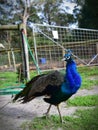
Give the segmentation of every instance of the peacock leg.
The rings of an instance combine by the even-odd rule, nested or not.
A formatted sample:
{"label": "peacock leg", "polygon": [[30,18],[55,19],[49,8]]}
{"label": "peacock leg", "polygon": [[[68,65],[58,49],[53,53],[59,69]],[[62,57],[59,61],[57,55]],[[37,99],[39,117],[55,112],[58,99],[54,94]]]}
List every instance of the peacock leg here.
{"label": "peacock leg", "polygon": [[48,108],[46,113],[45,114],[47,118],[49,113],[49,112],[52,105],[50,104]]}
{"label": "peacock leg", "polygon": [[59,105],[57,105],[57,109],[59,114],[61,123],[63,122],[62,117],[60,112]]}
{"label": "peacock leg", "polygon": [[47,110],[46,115],[48,115],[51,107],[53,105],[50,104]]}

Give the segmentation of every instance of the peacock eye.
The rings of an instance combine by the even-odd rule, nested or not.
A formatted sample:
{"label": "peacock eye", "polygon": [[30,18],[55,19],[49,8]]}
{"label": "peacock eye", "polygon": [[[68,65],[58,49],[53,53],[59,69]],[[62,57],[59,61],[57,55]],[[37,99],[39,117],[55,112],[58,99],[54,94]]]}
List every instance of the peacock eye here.
{"label": "peacock eye", "polygon": [[67,56],[67,59],[70,59],[70,56]]}

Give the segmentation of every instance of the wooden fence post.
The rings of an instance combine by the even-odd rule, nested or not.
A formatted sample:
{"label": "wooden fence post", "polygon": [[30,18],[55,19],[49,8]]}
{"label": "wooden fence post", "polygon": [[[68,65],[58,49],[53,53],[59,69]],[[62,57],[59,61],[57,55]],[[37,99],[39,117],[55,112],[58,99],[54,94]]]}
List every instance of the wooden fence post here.
{"label": "wooden fence post", "polygon": [[22,24],[21,23],[20,28],[22,40],[22,52],[23,66],[24,75],[26,79],[26,80],[30,80],[29,67],[29,61],[28,48],[27,44],[24,37],[25,33],[24,35],[24,29]]}

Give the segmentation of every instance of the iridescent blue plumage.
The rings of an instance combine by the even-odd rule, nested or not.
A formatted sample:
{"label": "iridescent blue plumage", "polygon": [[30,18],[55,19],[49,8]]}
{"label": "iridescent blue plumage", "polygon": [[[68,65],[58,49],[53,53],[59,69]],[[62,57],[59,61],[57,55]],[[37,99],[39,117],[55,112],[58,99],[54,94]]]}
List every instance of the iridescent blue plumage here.
{"label": "iridescent blue plumage", "polygon": [[80,88],[81,84],[81,77],[77,70],[77,68],[76,64],[71,57],[67,62],[66,67],[66,73],[64,79],[65,79],[61,87],[62,92],[66,94],[72,94],[76,93],[79,88]]}

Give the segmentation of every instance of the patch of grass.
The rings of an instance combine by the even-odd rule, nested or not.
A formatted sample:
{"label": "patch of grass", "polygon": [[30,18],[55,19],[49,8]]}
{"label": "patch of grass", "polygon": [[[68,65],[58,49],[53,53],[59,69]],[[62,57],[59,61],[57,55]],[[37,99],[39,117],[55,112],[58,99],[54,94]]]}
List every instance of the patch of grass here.
{"label": "patch of grass", "polygon": [[67,104],[70,106],[89,106],[87,107],[92,106],[98,105],[98,95],[88,95],[86,96],[79,96],[72,99],[67,100]]}
{"label": "patch of grass", "polygon": [[79,125],[79,128],[76,130],[97,130],[98,128],[98,121],[97,123],[98,117],[98,107],[97,107],[93,109],[82,110],[78,110],[75,114],[78,118],[74,119],[74,124],[77,125],[75,124]]}
{"label": "patch of grass", "polygon": [[30,77],[32,78],[38,74],[37,71],[33,70],[34,71],[30,71]]}
{"label": "patch of grass", "polygon": [[94,66],[90,67],[87,66],[83,67],[78,67],[78,71],[82,74],[89,76],[94,76],[98,75],[98,66]]}
{"label": "patch of grass", "polygon": [[60,123],[59,118],[58,116],[50,116],[50,117],[46,119],[45,117],[36,118],[30,122],[25,122],[22,126],[23,130],[98,130],[98,106],[97,108],[84,110],[80,110],[76,111],[76,112],[73,117],[71,116],[64,116],[63,119],[65,122],[62,124]]}
{"label": "patch of grass", "polygon": [[88,90],[93,88],[93,87],[98,85],[98,80],[91,80],[89,76],[87,76],[87,73],[86,75],[82,75],[82,84],[81,89],[88,89]]}
{"label": "patch of grass", "polygon": [[96,66],[92,66],[94,67],[79,67],[78,70],[82,78],[82,84],[81,89],[92,89],[93,86],[97,86],[98,84],[98,79],[96,78],[96,80],[91,80],[90,78],[92,77],[97,77],[98,76],[98,67]]}
{"label": "patch of grass", "polygon": [[4,88],[10,86],[14,86],[16,83],[17,77],[16,73],[12,72],[0,72],[0,88]]}
{"label": "patch of grass", "polygon": [[58,130],[56,129],[62,127],[62,124],[60,122],[59,117],[55,115],[56,116],[51,116],[47,118],[46,117],[42,117],[36,118],[32,121],[30,122],[26,122],[22,124],[22,126],[23,130],[27,130],[25,129],[32,130],[50,130],[51,127],[51,130]]}
{"label": "patch of grass", "polygon": [[[18,83],[17,73],[13,72],[0,72],[0,88],[6,88],[10,86],[18,86],[16,85],[20,86],[18,85],[22,83]],[[31,77],[33,77],[37,75],[36,71],[31,71],[30,73]]]}

